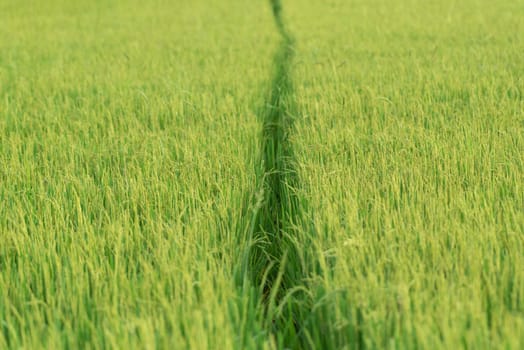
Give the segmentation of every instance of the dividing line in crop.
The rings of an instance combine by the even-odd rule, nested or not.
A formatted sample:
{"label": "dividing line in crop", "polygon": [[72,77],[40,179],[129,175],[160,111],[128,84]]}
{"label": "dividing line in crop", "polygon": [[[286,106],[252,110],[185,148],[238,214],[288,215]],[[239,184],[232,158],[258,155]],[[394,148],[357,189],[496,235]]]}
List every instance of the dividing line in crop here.
{"label": "dividing line in crop", "polygon": [[274,74],[267,103],[260,112],[263,125],[260,161],[259,185],[262,190],[263,197],[255,217],[255,239],[261,243],[256,245],[252,252],[252,271],[257,273],[253,276],[255,281],[264,283],[264,298],[270,297],[271,292],[276,293],[282,281],[278,281],[280,272],[282,278],[286,277],[283,270],[283,261],[286,257],[287,252],[285,239],[289,229],[288,224],[296,210],[296,198],[293,192],[294,184],[294,175],[292,149],[288,139],[293,120],[292,109],[293,98],[292,82],[290,76],[290,68],[293,55],[293,40],[284,27],[281,16],[281,6],[278,0],[271,1],[276,22],[282,37],[282,41],[274,57]]}
{"label": "dividing line in crop", "polygon": [[307,289],[304,284],[307,273],[305,256],[308,248],[301,246],[305,241],[302,230],[298,229],[301,222],[300,203],[296,193],[298,185],[294,163],[293,149],[289,139],[296,113],[295,103],[291,72],[295,41],[285,25],[282,16],[282,6],[280,0],[270,0],[275,22],[281,37],[281,41],[273,60],[274,72],[266,104],[259,113],[263,126],[259,164],[257,176],[259,191],[251,220],[250,239],[247,274],[251,281],[252,285],[260,287],[260,301],[264,306],[265,325],[274,335],[280,347],[297,347],[302,341],[304,328],[310,307]]}

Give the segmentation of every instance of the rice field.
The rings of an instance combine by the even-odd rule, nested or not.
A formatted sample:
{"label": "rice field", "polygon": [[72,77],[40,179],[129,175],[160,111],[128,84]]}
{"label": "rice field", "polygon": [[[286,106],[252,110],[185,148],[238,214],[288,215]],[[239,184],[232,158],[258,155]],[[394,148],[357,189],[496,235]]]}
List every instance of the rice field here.
{"label": "rice field", "polygon": [[520,349],[524,347],[524,2],[520,0],[324,0],[136,1],[0,0],[0,349]]}

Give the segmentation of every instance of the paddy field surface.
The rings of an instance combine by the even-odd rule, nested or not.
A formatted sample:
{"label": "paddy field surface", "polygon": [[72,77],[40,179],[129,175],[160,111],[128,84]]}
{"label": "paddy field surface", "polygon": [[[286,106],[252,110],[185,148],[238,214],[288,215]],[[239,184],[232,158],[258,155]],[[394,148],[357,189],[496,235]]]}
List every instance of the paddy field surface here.
{"label": "paddy field surface", "polygon": [[506,0],[325,0],[123,1],[0,0],[0,349],[522,349],[524,345],[524,1]]}

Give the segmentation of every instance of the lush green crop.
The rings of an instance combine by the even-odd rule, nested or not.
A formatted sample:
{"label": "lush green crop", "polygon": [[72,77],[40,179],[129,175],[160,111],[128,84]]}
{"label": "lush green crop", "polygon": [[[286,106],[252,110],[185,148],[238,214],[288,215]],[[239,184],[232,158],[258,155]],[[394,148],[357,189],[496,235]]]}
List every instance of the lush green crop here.
{"label": "lush green crop", "polygon": [[311,0],[139,1],[0,0],[0,348],[192,348],[196,349],[299,348],[501,348],[518,349],[524,346],[524,40],[524,3],[520,1]]}

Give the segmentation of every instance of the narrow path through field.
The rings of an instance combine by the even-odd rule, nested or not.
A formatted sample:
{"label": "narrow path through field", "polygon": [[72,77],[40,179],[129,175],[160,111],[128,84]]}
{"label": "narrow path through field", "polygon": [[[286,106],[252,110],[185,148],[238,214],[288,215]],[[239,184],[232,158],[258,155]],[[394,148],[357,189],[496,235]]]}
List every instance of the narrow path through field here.
{"label": "narrow path through field", "polygon": [[299,202],[296,192],[298,185],[294,163],[293,149],[289,139],[296,113],[291,72],[294,49],[294,39],[283,22],[281,0],[270,0],[275,22],[281,37],[281,42],[273,59],[274,71],[267,103],[259,114],[263,124],[260,164],[261,171],[258,175],[260,193],[259,200],[252,223],[252,245],[249,255],[249,274],[254,286],[261,286],[261,296],[265,309],[265,318],[271,331],[281,346],[288,348],[299,346],[304,321],[302,317],[310,313],[304,285],[306,274],[304,259],[304,247],[300,247],[301,240],[297,229],[301,216]]}
{"label": "narrow path through field", "polygon": [[290,68],[293,55],[293,40],[284,27],[281,16],[281,8],[279,0],[271,0],[273,11],[277,25],[282,37],[282,41],[274,58],[274,74],[268,101],[260,112],[260,118],[263,123],[262,142],[260,158],[260,164],[263,171],[259,175],[259,181],[262,188],[263,198],[258,214],[255,218],[255,228],[257,237],[263,244],[257,245],[257,249],[253,250],[255,278],[258,282],[263,282],[259,273],[267,273],[264,279],[266,292],[269,293],[276,281],[282,260],[286,252],[285,235],[289,234],[287,224],[296,213],[296,199],[293,191],[295,187],[292,150],[288,137],[293,121],[293,89],[290,74]]}

